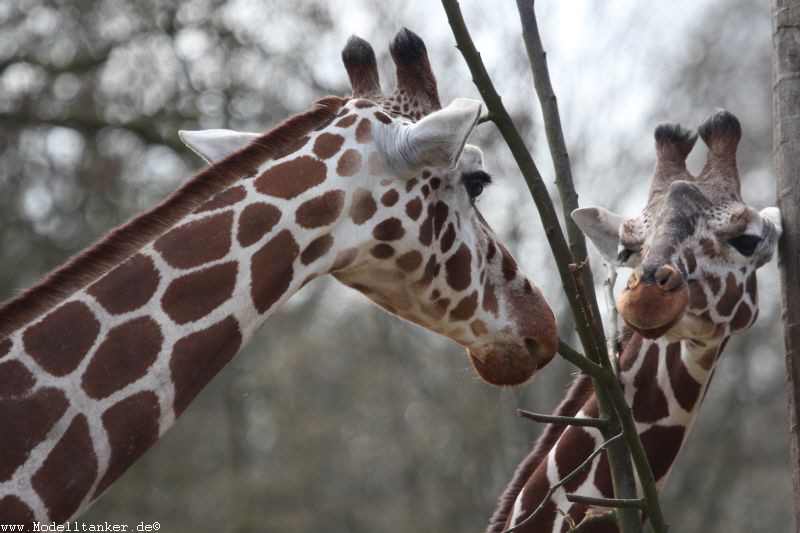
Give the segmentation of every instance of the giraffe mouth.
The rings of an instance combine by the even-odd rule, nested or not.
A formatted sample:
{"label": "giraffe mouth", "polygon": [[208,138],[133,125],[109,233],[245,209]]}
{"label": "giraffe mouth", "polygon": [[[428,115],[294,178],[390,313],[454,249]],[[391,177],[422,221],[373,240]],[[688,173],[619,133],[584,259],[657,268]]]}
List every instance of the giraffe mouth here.
{"label": "giraffe mouth", "polygon": [[506,343],[482,353],[475,350],[467,349],[467,353],[473,366],[480,377],[489,384],[497,386],[516,386],[525,384],[537,371],[548,363],[556,351],[530,337],[525,337],[523,342],[524,347],[517,344]]}
{"label": "giraffe mouth", "polygon": [[657,338],[668,332],[683,316],[688,304],[688,292],[685,284],[671,290],[666,290],[654,284],[640,284],[636,287],[626,289],[620,294],[617,304],[618,311],[627,324],[644,337],[651,339]]}

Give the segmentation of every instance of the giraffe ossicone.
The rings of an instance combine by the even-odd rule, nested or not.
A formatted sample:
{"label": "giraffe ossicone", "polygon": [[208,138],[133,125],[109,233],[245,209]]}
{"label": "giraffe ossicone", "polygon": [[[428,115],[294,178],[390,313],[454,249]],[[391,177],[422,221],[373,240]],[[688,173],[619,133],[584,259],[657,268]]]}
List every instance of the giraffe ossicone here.
{"label": "giraffe ossicone", "polygon": [[[664,124],[655,129],[656,163],[647,204],[640,214],[627,218],[597,207],[577,209],[572,217],[609,263],[634,269],[625,288],[618,297],[617,307],[626,324],[620,339],[619,378],[659,489],[663,485],[699,409],[717,361],[730,336],[747,329],[758,316],[756,270],[770,260],[781,232],[780,211],[772,206],[758,211],[742,202],[735,152],[742,133],[739,121],[730,113],[723,110],[711,116],[697,130],[708,148],[707,163],[696,178],[686,168],[686,159],[698,135],[675,124]],[[492,518],[487,533],[498,533],[514,525],[517,532],[555,533],[568,531],[587,517],[606,510],[570,503],[565,496],[570,493],[609,498],[614,496],[608,461],[604,451],[587,467],[548,497],[548,490],[584,462],[604,441],[598,429],[549,425],[516,471]],[[598,417],[598,409],[589,377],[580,374],[555,412],[561,416]],[[603,533],[618,530],[612,521],[596,521],[582,526],[581,531]]]}
{"label": "giraffe ossicone", "polygon": [[256,329],[284,302],[308,281],[329,273],[390,312],[449,337],[465,347],[475,370],[488,382],[499,385],[521,385],[554,356],[557,340],[554,316],[538,288],[529,281],[478,212],[474,201],[490,178],[483,168],[480,149],[465,144],[481,113],[481,103],[458,99],[442,110],[424,45],[415,34],[403,29],[390,47],[397,66],[397,89],[387,98],[381,98],[372,47],[353,37],[343,53],[355,98],[327,97],[263,135],[225,131],[183,132],[180,137],[210,165],[158,206],[122,226],[0,309],[0,523],[62,522],[80,514],[173,424],[193,399],[253,335]]}

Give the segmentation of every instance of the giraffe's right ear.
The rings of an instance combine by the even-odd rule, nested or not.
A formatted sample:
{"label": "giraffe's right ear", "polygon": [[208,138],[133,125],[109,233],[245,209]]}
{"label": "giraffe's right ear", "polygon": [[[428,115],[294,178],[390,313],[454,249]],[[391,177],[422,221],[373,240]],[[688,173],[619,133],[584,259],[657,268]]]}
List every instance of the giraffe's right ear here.
{"label": "giraffe's right ear", "polygon": [[607,262],[614,265],[619,265],[618,252],[620,242],[619,231],[624,217],[599,207],[587,207],[574,210],[571,214],[572,218],[577,225],[592,242]]}
{"label": "giraffe's right ear", "polygon": [[249,145],[252,141],[260,136],[259,134],[239,132],[223,129],[209,129],[196,131],[180,130],[178,134],[183,143],[208,163],[213,164]]}
{"label": "giraffe's right ear", "polygon": [[384,134],[379,136],[379,149],[384,157],[384,161],[395,174],[411,176],[423,167],[432,166],[448,169],[454,168],[469,136],[481,116],[483,106],[480,101],[459,98],[443,109],[433,112],[414,124],[396,123],[385,128]]}

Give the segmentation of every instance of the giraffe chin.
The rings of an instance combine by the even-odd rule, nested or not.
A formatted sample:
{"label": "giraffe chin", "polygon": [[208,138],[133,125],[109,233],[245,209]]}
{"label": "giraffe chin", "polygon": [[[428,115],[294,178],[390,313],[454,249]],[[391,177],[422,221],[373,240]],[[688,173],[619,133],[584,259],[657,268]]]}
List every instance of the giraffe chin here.
{"label": "giraffe chin", "polygon": [[492,385],[499,386],[519,386],[527,382],[535,373],[539,369],[546,365],[556,352],[528,337],[524,339],[524,348],[515,344],[502,345],[481,354],[469,349],[466,350],[472,364],[481,379]]}

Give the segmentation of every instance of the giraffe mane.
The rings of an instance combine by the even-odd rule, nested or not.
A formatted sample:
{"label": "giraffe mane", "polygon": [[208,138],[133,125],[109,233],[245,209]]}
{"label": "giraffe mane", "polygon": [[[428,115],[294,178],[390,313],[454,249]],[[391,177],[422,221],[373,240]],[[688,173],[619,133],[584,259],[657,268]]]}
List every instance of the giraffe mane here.
{"label": "giraffe mane", "polygon": [[[535,442],[533,449],[518,466],[510,482],[499,498],[497,507],[489,522],[485,533],[499,533],[503,530],[515,502],[520,492],[539,465],[546,457],[566,429],[565,425],[548,424],[542,434]],[[558,416],[574,416],[591,396],[594,390],[590,376],[586,374],[578,374],[572,381],[565,397],[553,413]]]}
{"label": "giraffe mane", "polygon": [[347,100],[333,96],[327,96],[316,101],[308,111],[291,116],[241,150],[202,170],[159,204],[109,232],[94,244],[45,276],[42,280],[0,306],[0,339],[7,337],[17,329],[49,310],[81,288],[86,286],[126,260],[212,197],[245,176],[253,175],[264,161],[276,158],[299,138],[332,121]]}

